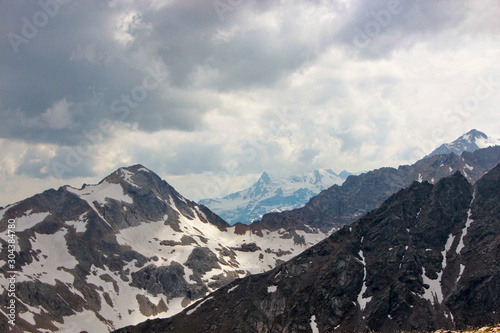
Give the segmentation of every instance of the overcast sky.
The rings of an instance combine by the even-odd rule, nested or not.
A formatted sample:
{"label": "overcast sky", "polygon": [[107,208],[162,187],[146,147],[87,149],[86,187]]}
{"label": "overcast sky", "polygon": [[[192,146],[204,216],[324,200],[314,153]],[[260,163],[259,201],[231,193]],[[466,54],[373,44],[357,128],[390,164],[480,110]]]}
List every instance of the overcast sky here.
{"label": "overcast sky", "polygon": [[0,205],[11,203],[49,188],[68,184],[79,187],[85,182],[95,183],[119,167],[140,163],[159,174],[187,197],[194,200],[226,194],[244,188],[254,182],[263,171],[276,175],[289,175],[319,168],[356,171],[413,163],[444,142],[449,142],[474,127],[493,137],[500,137],[500,5],[499,1],[390,1],[310,0],[288,1],[250,0],[68,0],[16,1],[0,0]]}

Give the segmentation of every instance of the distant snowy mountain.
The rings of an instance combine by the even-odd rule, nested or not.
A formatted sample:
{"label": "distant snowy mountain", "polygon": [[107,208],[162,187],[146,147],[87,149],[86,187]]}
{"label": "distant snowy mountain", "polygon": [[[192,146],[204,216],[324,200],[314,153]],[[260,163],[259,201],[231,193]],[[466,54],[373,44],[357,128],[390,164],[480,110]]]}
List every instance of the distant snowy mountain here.
{"label": "distant snowy mountain", "polygon": [[443,144],[432,152],[427,157],[438,155],[453,153],[460,156],[462,152],[466,151],[471,152],[487,147],[500,145],[500,139],[491,138],[482,132],[474,129],[458,138],[451,143],[447,143]]}
{"label": "distant snowy mountain", "polygon": [[265,171],[261,176],[257,182],[249,188],[217,199],[204,199],[199,201],[199,203],[208,207],[229,223],[233,224],[240,222],[247,224],[259,219],[265,214],[271,212],[279,212],[300,207],[306,204],[311,198],[319,193],[323,190],[335,184],[340,185],[351,174],[344,170],[339,176],[330,169],[318,169],[301,175],[284,178],[271,177]]}

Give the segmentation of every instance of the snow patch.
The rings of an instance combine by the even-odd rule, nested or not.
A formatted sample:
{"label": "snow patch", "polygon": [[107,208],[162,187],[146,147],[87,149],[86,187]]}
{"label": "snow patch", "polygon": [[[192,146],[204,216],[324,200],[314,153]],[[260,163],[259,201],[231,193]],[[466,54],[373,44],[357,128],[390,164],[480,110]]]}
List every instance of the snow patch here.
{"label": "snow patch", "polygon": [[190,315],[196,311],[200,306],[209,300],[213,299],[213,297],[209,297],[203,300],[194,308],[190,310],[186,313],[186,315]]}
{"label": "snow patch", "polygon": [[114,230],[110,223],[104,218],[96,208],[94,202],[97,202],[97,204],[102,206],[106,205],[108,199],[112,199],[132,204],[134,200],[129,196],[124,193],[123,188],[119,184],[115,184],[104,181],[97,185],[86,186],[85,188],[80,189],[76,189],[72,187],[68,186],[64,187],[67,191],[77,195],[82,199],[86,201],[88,204],[109,227]]}
{"label": "snow patch", "polygon": [[371,301],[372,297],[365,297],[363,296],[365,293],[367,289],[366,283],[367,275],[366,263],[363,251],[361,249],[358,254],[361,258],[361,263],[363,264],[364,274],[363,282],[361,291],[358,295],[357,301],[360,306],[362,312],[365,309],[367,304]]}
{"label": "snow patch", "polygon": [[235,290],[239,285],[237,285],[235,286],[230,288],[227,292],[228,293],[229,293]]}
{"label": "snow patch", "polygon": [[[160,295],[155,297],[144,290],[139,288],[130,286],[128,282],[123,281],[117,273],[112,271],[108,267],[100,268],[93,265],[90,267],[91,274],[86,276],[87,283],[92,284],[99,287],[95,291],[99,294],[100,298],[104,300],[104,294],[108,295],[111,301],[111,305],[105,301],[101,301],[101,309],[98,313],[106,320],[109,325],[115,326],[101,332],[107,332],[118,328],[114,325],[120,325],[120,327],[131,325],[135,325],[148,319],[170,316],[174,315],[182,310],[182,307],[171,307],[169,302],[165,298]],[[150,317],[144,316],[139,310],[137,295],[145,296],[154,304],[158,304],[162,301],[169,306],[168,312],[164,312],[160,313],[156,316]],[[135,259],[126,265],[123,269],[133,271],[138,269],[135,266]],[[114,281],[104,280],[102,275],[109,275]],[[94,314],[93,320],[100,321]],[[100,332],[102,331],[90,331],[93,332]]]}
{"label": "snow patch", "polygon": [[184,297],[175,297],[177,298],[170,299],[168,302],[167,307],[168,305],[168,310],[167,315],[163,314],[162,317],[170,317],[182,311],[183,311],[186,306],[183,306],[182,303],[184,299]]}
{"label": "snow patch", "polygon": [[310,325],[313,333],[319,333],[319,330],[317,326],[316,320],[316,316],[314,314],[310,319]]}
{"label": "snow patch", "polygon": [[31,324],[34,325],[36,325],[36,323],[34,319],[34,314],[32,312],[26,311],[28,312],[20,313],[18,315],[19,317],[25,320]]}
{"label": "snow patch", "polygon": [[131,172],[125,169],[120,169],[121,175],[126,182],[127,182],[135,187],[140,188],[140,187],[133,182],[131,178],[133,175],[134,177],[134,173]]}
{"label": "snow patch", "polygon": [[121,185],[111,183],[104,181],[97,185],[91,185],[81,189],[76,189],[68,186],[66,188],[68,191],[77,195],[89,203],[90,206],[93,207],[93,202],[96,201],[101,205],[105,205],[107,203],[107,199],[112,199],[132,204],[134,200],[129,196],[125,194]]}
{"label": "snow patch", "polygon": [[41,213],[35,213],[30,215],[26,215],[15,219],[16,221],[16,227],[15,231],[20,232],[33,227],[37,224],[43,221],[46,217],[50,215],[50,213],[48,212],[45,212]]}
{"label": "snow patch", "polygon": [[455,238],[456,237],[450,234],[446,244],[445,246],[445,250],[443,254],[445,257],[446,255],[449,251],[450,250]]}
{"label": "snow patch", "polygon": [[461,277],[464,271],[465,267],[463,264],[460,264],[460,268],[459,277],[458,275],[457,281],[460,280]]}
{"label": "snow patch", "polygon": [[61,268],[72,269],[79,263],[69,252],[67,246],[64,236],[68,231],[63,229],[51,235],[48,235],[35,233],[35,237],[30,239],[32,249],[38,253],[30,265],[24,266],[23,271],[23,275],[19,275],[18,280],[20,282],[36,279],[47,284],[54,285],[56,279],[62,282],[70,284],[74,282],[74,276]]}
{"label": "snow patch", "polygon": [[[468,232],[468,228],[469,228],[473,221],[471,217],[472,213],[470,208],[468,211],[468,215],[466,223],[461,236],[460,241],[457,247],[457,254],[461,254],[460,253],[464,247],[464,240]],[[472,203],[471,201],[471,205],[472,207]],[[475,198],[471,199],[474,200],[474,199]]]}
{"label": "snow patch", "polygon": [[75,227],[77,233],[86,231],[87,223],[86,214],[88,213],[85,213],[80,216],[78,221],[66,221],[65,223],[66,225]]}
{"label": "snow patch", "polygon": [[426,271],[424,267],[423,276],[422,274],[423,282],[423,283],[429,285],[429,288],[425,289],[425,291],[423,297],[428,300],[432,303],[434,304],[436,301],[441,304],[443,300],[443,295],[440,280],[441,282],[441,278],[443,271],[442,269],[438,274],[438,275],[437,279],[431,279],[426,276]]}
{"label": "snow patch", "polygon": [[267,288],[267,292],[269,293],[273,293],[277,291],[277,286],[268,286]]}

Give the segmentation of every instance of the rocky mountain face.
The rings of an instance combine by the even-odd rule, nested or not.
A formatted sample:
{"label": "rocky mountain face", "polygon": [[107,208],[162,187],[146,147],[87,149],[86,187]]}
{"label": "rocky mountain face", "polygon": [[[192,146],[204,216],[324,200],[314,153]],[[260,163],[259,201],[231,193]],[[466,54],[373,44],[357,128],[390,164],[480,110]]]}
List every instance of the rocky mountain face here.
{"label": "rocky mountain face", "polygon": [[320,169],[300,175],[284,178],[270,177],[265,171],[256,183],[249,188],[235,193],[230,194],[222,198],[200,200],[199,203],[208,207],[230,224],[240,223],[249,224],[256,220],[260,219],[265,213],[274,212],[279,212],[296,208],[301,207],[307,203],[309,199],[316,195],[321,191],[335,184],[339,185],[343,183],[345,179],[350,174],[345,171],[341,172],[344,177],[339,176],[329,169]]}
{"label": "rocky mountain face", "polygon": [[459,171],[433,184],[428,182],[414,182],[407,188],[393,195],[380,206],[349,226],[345,227],[288,262],[266,273],[239,279],[211,294],[172,318],[152,320],[117,331],[122,333],[143,332],[341,332],[368,331],[384,332],[409,331],[429,331],[437,329],[459,329],[500,323],[500,164],[472,185]]}
{"label": "rocky mountain face", "polygon": [[453,153],[459,156],[465,151],[469,152],[473,152],[479,149],[497,145],[500,145],[500,139],[493,138],[489,137],[485,134],[475,129],[474,129],[458,138],[454,141],[450,143],[446,143],[437,148],[431,153],[427,157],[444,154],[448,154]]}
{"label": "rocky mountain face", "polygon": [[460,157],[454,154],[438,155],[423,159],[412,165],[407,165],[396,168],[381,168],[355,176],[349,176],[342,185],[334,185],[311,199],[304,207],[285,212],[265,214],[261,220],[253,223],[250,227],[257,231],[261,228],[268,230],[308,230],[312,228],[326,232],[353,222],[371,210],[377,208],[391,195],[399,190],[408,186],[414,181],[427,181],[433,183],[458,171],[465,175],[466,179],[472,183],[476,181],[500,162],[500,146],[479,149],[474,152],[464,152]]}
{"label": "rocky mountain face", "polygon": [[[286,232],[282,230],[270,231],[263,229],[256,233],[231,226],[207,208],[186,199],[154,173],[140,165],[119,169],[96,185],[85,185],[79,189],[67,186],[46,191],[27,199],[0,209],[0,242],[3,249],[0,255],[0,270],[5,279],[15,275],[16,327],[8,324],[6,307],[10,299],[7,284],[3,284],[0,293],[0,331],[27,332],[63,331],[68,332],[105,332],[153,318],[170,316],[180,311],[191,303],[237,278],[266,271],[289,259],[326,237],[325,233]],[[9,266],[7,249],[10,239],[6,230],[13,220],[16,238],[15,267]]]}

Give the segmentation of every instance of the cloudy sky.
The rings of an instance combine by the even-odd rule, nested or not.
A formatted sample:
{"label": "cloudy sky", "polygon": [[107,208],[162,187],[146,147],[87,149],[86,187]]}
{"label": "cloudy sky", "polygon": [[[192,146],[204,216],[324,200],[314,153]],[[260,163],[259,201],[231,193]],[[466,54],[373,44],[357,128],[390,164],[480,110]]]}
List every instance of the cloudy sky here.
{"label": "cloudy sky", "polygon": [[413,163],[444,142],[448,142],[474,127],[494,137],[500,137],[500,1],[391,1],[309,0],[287,1],[249,0],[46,0],[39,1],[0,0],[0,205],[11,203],[48,188],[68,184],[79,187],[84,183],[94,183],[121,166],[141,163],[160,175],[191,200],[216,196],[244,188],[254,182],[263,170],[276,175],[290,175],[318,168],[355,171]]}

